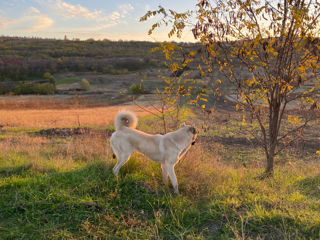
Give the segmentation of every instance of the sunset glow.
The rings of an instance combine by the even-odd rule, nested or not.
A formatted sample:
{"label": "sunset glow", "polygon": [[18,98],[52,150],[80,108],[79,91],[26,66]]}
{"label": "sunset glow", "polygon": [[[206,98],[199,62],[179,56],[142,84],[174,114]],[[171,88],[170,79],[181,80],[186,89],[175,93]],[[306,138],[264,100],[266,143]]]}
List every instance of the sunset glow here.
{"label": "sunset glow", "polygon": [[[168,0],[148,1],[134,1],[130,0],[112,1],[108,0],[106,1],[94,0],[90,1],[78,0],[32,0],[28,1],[22,0],[5,0],[0,2],[0,35],[5,36],[34,37],[63,39],[65,36],[69,39],[78,39],[85,40],[91,38],[98,40],[104,39],[117,40],[134,40],[161,41],[168,40],[166,29],[159,30],[152,36],[147,35],[148,30],[154,22],[151,20],[143,23],[139,22],[140,17],[144,15],[148,10],[156,10],[160,5],[166,8],[171,8],[177,11],[183,11],[194,8],[194,2],[189,0],[187,1],[178,0],[173,2]],[[180,41],[193,41],[191,33],[186,33]]]}

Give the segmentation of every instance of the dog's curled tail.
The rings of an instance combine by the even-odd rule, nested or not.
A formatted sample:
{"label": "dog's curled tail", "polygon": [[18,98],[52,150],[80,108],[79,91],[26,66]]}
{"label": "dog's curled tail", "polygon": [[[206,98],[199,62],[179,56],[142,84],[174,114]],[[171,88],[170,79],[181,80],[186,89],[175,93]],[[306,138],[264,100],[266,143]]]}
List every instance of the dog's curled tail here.
{"label": "dog's curled tail", "polygon": [[124,126],[131,128],[136,128],[137,122],[138,120],[135,114],[131,111],[126,110],[122,110],[118,112],[115,118],[115,126],[116,130],[120,129],[123,125]]}

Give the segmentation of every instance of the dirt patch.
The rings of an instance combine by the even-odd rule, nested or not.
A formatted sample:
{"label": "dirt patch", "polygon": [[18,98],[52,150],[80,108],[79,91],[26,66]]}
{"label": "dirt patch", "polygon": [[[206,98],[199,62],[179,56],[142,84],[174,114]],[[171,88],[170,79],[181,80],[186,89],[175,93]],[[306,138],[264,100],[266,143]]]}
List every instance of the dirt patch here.
{"label": "dirt patch", "polygon": [[97,130],[89,128],[52,128],[48,129],[43,129],[33,134],[38,135],[40,135],[42,137],[48,137],[46,138],[53,137],[57,137],[64,138],[76,136],[85,135],[93,135],[97,136],[106,137],[104,138],[110,137],[113,131],[109,130]]}

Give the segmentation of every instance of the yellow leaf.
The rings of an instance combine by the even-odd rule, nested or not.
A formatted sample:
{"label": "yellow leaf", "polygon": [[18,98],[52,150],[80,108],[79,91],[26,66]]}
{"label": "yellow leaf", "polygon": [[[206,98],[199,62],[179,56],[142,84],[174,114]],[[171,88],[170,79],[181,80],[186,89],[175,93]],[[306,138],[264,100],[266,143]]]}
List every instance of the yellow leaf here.
{"label": "yellow leaf", "polygon": [[242,124],[243,126],[247,124],[246,123],[245,115],[243,115]]}

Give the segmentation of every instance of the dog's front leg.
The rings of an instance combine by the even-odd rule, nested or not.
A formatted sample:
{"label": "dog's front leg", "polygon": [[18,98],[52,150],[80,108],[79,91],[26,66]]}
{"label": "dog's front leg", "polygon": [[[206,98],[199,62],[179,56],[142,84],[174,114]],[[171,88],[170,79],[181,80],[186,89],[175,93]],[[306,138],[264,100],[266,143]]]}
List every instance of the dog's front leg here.
{"label": "dog's front leg", "polygon": [[177,194],[179,194],[178,185],[177,179],[175,173],[174,168],[174,164],[166,164],[166,165],[168,172],[171,182],[172,185],[174,189],[174,193]]}
{"label": "dog's front leg", "polygon": [[162,174],[163,182],[165,185],[167,184],[168,180],[168,171],[166,165],[163,163],[161,163]]}

